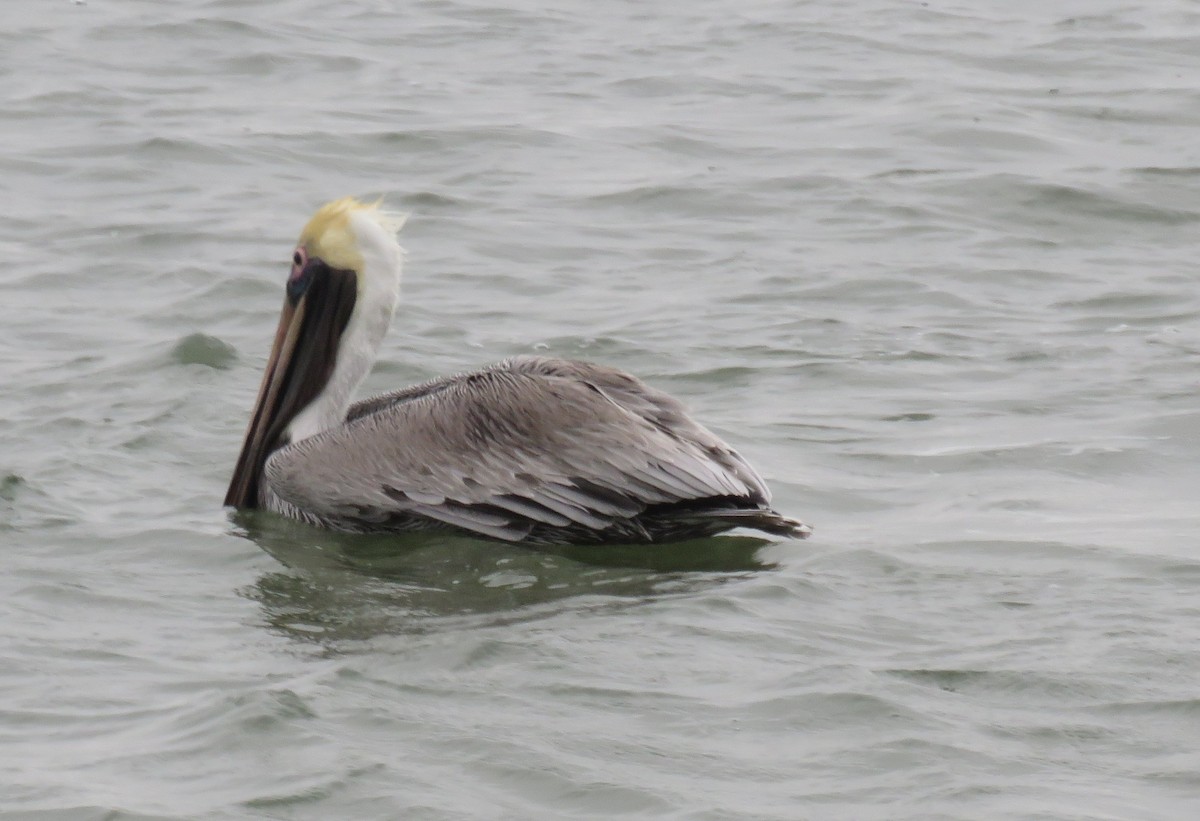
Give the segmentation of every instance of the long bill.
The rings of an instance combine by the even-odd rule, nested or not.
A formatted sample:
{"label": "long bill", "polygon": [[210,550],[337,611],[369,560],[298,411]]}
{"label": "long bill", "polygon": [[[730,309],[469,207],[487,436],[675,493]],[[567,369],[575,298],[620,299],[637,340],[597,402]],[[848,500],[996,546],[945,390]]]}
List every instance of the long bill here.
{"label": "long bill", "polygon": [[333,373],[341,335],[349,321],[356,299],[357,284],[353,272],[327,271],[329,276],[320,277],[295,304],[285,298],[278,327],[250,421],[224,502],[227,507],[253,508],[259,505],[259,487],[264,466],[271,453],[283,444],[287,425],[320,394]]}

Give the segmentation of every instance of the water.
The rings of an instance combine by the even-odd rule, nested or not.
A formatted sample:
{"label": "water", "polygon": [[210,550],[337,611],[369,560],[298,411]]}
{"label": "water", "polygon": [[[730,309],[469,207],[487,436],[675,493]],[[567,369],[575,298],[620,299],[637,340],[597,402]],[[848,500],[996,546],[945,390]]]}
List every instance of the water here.
{"label": "water", "polygon": [[[310,2],[66,0],[6,5],[0,41],[0,251],[0,376],[0,804],[3,819],[943,818],[1182,819],[1200,810],[1200,503],[1200,291],[1195,262],[1200,216],[1200,10],[1192,3],[752,3]],[[342,194],[379,195],[410,213],[405,300],[368,388],[376,391],[525,352],[549,352],[619,365],[678,395],[762,469],[781,509],[815,524],[811,541],[762,543],[741,535],[649,551],[533,551],[463,539],[346,538],[219,508],[276,320],[293,239],[315,206]]]}

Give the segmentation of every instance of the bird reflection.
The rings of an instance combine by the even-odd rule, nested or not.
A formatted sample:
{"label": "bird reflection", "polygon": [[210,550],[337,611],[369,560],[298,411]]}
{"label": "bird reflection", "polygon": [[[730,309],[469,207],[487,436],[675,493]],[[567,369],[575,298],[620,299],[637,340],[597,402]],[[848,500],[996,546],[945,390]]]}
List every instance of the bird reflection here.
{"label": "bird reflection", "polygon": [[739,536],[724,536],[658,546],[648,551],[645,545],[567,546],[535,549],[453,535],[367,536],[319,530],[269,514],[250,511],[236,514],[237,534],[250,539],[288,569],[265,573],[242,593],[261,604],[268,626],[289,636],[335,649],[337,644],[397,633],[420,633],[536,620],[569,610],[626,608],[672,596],[696,593],[777,566],[760,556],[768,540]]}

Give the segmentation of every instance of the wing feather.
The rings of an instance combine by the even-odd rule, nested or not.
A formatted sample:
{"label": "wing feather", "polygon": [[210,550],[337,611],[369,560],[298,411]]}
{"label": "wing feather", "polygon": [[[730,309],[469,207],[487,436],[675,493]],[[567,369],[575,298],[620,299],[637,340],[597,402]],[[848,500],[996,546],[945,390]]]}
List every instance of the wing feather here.
{"label": "wing feather", "polygon": [[360,402],[347,415],[347,423],[281,449],[268,460],[265,472],[267,489],[284,502],[332,523],[351,515],[373,521],[419,516],[497,538],[519,539],[537,525],[604,530],[620,522],[630,523],[650,506],[715,498],[734,498],[762,506],[770,499],[760,478],[734,451],[690,418],[676,400],[615,369],[562,360],[524,356],[489,368]]}

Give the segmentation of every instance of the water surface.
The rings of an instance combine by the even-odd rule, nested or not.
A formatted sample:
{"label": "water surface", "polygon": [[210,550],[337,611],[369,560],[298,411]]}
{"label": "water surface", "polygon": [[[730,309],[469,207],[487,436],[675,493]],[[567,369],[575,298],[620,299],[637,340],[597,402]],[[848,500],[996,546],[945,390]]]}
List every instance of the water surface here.
{"label": "water surface", "polygon": [[[0,33],[0,252],[0,546],[0,813],[12,819],[939,818],[1180,819],[1200,810],[1200,504],[1200,290],[1196,270],[1200,207],[1200,9],[1189,3],[738,3],[314,2],[88,0],[13,6]],[[315,206],[341,194],[379,196],[409,213],[404,301],[367,388],[377,391],[533,351],[625,367],[679,397],[761,468],[781,509],[815,524],[812,540],[759,542],[743,534],[652,551],[535,551],[459,538],[394,540],[339,536],[219,508],[278,313],[292,242]]]}

